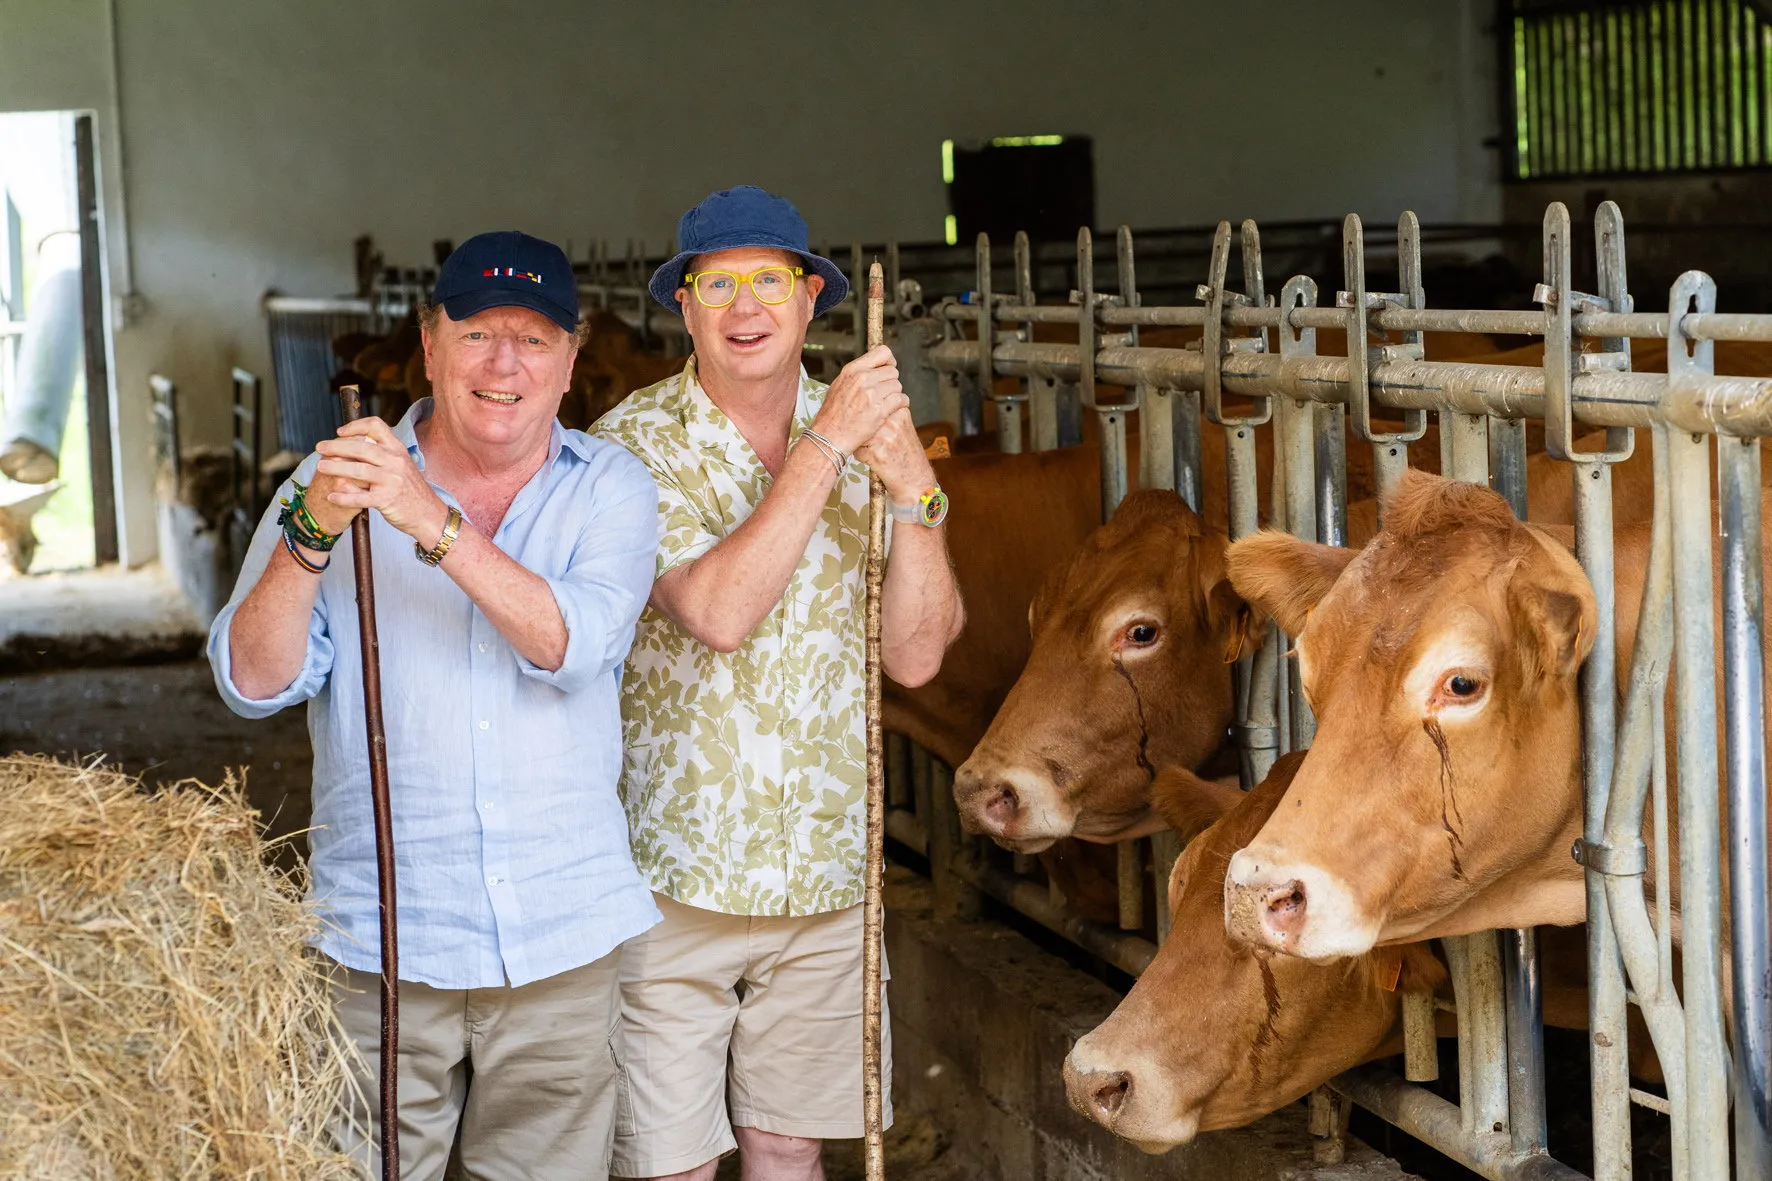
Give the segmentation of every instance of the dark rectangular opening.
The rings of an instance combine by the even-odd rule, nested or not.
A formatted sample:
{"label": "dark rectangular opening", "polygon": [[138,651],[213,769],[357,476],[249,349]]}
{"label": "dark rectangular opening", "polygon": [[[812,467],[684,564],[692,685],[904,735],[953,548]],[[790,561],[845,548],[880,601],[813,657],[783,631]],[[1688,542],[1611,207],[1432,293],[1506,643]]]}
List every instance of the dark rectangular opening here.
{"label": "dark rectangular opening", "polygon": [[1053,135],[1001,137],[972,146],[950,142],[944,144],[943,161],[950,210],[948,241],[970,241],[981,231],[995,240],[1008,241],[1018,231],[1025,231],[1033,241],[1074,240],[1079,227],[1095,225],[1092,140],[1089,136]]}

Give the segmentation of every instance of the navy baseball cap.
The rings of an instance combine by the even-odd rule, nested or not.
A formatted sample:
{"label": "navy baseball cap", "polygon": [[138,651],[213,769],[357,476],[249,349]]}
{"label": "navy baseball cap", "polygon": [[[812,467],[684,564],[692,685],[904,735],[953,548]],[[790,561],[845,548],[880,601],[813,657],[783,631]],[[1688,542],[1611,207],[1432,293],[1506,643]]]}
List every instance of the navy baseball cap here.
{"label": "navy baseball cap", "polygon": [[848,279],[834,263],[810,251],[808,226],[791,202],[755,186],[745,185],[713,193],[681,216],[677,233],[680,251],[654,272],[648,287],[657,303],[680,315],[682,310],[673,293],[681,285],[689,261],[698,255],[736,248],[769,248],[785,250],[801,256],[810,272],[821,275],[825,283],[814,305],[814,316],[822,315],[844,298],[849,288]]}
{"label": "navy baseball cap", "polygon": [[556,245],[517,231],[501,231],[478,234],[461,244],[442,265],[431,301],[442,306],[450,318],[458,321],[494,307],[519,306],[539,312],[570,333],[575,333],[579,318],[579,303],[575,276],[565,253]]}

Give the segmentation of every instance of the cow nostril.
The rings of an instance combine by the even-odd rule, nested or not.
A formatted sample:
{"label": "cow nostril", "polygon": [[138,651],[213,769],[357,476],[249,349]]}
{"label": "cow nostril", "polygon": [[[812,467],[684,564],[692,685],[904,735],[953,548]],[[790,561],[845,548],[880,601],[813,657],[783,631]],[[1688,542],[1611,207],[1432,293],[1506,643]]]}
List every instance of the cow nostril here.
{"label": "cow nostril", "polygon": [[1005,827],[1017,817],[1020,808],[1019,797],[1013,786],[1005,783],[999,786],[985,805],[985,814],[992,824],[999,828]]}
{"label": "cow nostril", "polygon": [[1307,908],[1307,898],[1304,882],[1295,879],[1285,885],[1276,887],[1268,891],[1263,900],[1264,924],[1281,933],[1295,933],[1305,920]]}
{"label": "cow nostril", "polygon": [[1105,1076],[1105,1080],[1097,1085],[1093,1093],[1093,1101],[1098,1113],[1105,1119],[1111,1119],[1117,1116],[1129,1093],[1131,1084],[1130,1075],[1124,1071],[1117,1071]]}

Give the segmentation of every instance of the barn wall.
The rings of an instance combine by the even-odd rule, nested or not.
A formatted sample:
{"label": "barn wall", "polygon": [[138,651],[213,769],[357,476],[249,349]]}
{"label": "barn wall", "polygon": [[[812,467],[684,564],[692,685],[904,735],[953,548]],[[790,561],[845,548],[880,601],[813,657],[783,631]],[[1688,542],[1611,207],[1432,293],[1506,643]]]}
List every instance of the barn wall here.
{"label": "barn wall", "polygon": [[[1710,273],[1719,283],[1719,307],[1727,311],[1772,311],[1772,226],[1767,225],[1767,210],[1772,208],[1772,174],[1761,170],[1690,175],[1592,178],[1507,185],[1503,210],[1511,222],[1539,223],[1549,203],[1560,200],[1569,208],[1577,229],[1576,284],[1591,283],[1590,239],[1592,212],[1604,200],[1616,201],[1624,217],[1631,289],[1638,310],[1665,310],[1669,286],[1681,272],[1694,268]],[[1528,273],[1536,266],[1537,243],[1523,241],[1514,244]]]}
{"label": "barn wall", "polygon": [[[794,196],[821,238],[934,238],[946,213],[937,156],[941,139],[1050,132],[1094,135],[1101,224],[1172,225],[1243,216],[1271,219],[1361,214],[1389,221],[1406,206],[1435,221],[1491,218],[1498,212],[1493,55],[1485,33],[1492,1],[1347,0],[1331,6],[1245,0],[1233,12],[1210,0],[1155,5],[1121,0],[1081,8],[1065,0],[975,6],[912,0],[858,16],[828,3],[735,8],[594,4],[562,0],[493,7],[468,0],[158,0],[117,4],[119,88],[134,273],[143,311],[117,344],[128,488],[146,495],[145,374],[165,371],[187,392],[188,442],[218,442],[224,434],[228,367],[270,368],[256,301],[266,289],[328,295],[351,287],[350,237],[372,231],[391,259],[424,261],[430,239],[514,224],[582,246],[593,235],[662,243],[682,207],[716,186],[759,180]],[[0,109],[107,104],[106,0],[0,0]],[[132,557],[152,546],[151,512],[131,513]],[[774,89],[743,83],[773,63],[782,73]]]}

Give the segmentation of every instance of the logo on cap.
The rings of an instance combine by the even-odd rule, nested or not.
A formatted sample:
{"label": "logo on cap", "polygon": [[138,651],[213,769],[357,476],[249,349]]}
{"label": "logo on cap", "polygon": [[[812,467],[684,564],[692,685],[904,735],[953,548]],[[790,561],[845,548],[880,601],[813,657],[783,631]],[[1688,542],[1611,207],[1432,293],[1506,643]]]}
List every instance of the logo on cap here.
{"label": "logo on cap", "polygon": [[482,269],[482,277],[517,277],[526,278],[537,284],[541,284],[543,281],[540,275],[532,272],[519,271],[511,267],[495,268]]}

